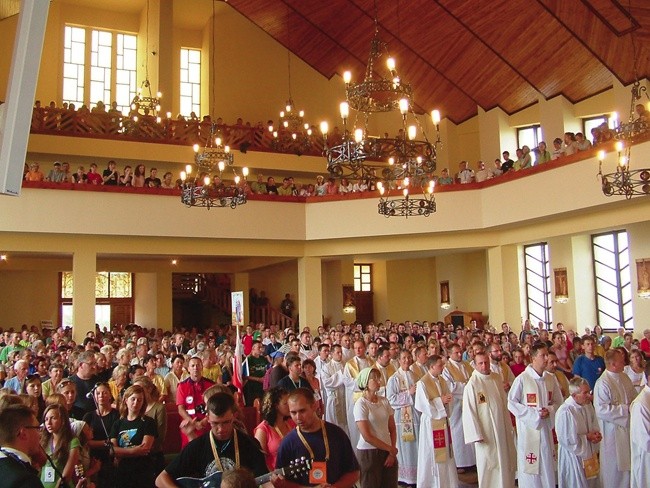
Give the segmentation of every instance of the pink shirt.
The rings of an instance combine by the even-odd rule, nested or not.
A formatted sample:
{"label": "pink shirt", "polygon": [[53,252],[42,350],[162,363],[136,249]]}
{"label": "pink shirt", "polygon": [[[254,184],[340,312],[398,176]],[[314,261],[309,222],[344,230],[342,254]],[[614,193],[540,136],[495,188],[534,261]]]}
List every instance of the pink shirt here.
{"label": "pink shirt", "polygon": [[[263,421],[255,428],[254,433],[259,430],[263,431],[266,435],[265,458],[268,469],[271,471],[275,469],[277,454],[283,438],[274,427],[272,427],[267,421]],[[287,419],[287,423],[291,429],[295,428],[295,424],[291,419]]]}

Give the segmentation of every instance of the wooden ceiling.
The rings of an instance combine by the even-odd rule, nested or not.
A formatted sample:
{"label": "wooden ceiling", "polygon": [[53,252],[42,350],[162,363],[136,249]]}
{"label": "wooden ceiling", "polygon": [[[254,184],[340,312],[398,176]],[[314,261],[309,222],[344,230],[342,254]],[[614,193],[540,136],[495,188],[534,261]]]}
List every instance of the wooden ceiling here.
{"label": "wooden ceiling", "polygon": [[[376,0],[380,34],[397,63],[399,75],[414,88],[416,105],[424,112],[437,108],[455,124],[476,116],[478,105],[487,111],[498,106],[509,115],[537,102],[540,97],[548,99],[561,94],[574,103],[610,88],[614,77],[626,85],[635,80],[632,57],[633,47],[632,32],[639,60],[637,70],[640,79],[650,76],[650,0],[633,0],[631,9],[627,1],[607,0]],[[228,4],[249,19],[327,78],[351,69],[354,81],[362,79],[374,30],[375,0],[228,0]]]}

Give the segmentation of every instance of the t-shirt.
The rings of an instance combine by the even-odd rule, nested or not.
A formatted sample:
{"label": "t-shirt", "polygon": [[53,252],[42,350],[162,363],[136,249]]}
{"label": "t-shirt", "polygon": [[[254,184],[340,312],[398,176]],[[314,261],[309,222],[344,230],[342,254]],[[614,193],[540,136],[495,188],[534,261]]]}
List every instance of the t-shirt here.
{"label": "t-shirt", "polygon": [[[110,435],[112,431],[113,425],[119,418],[119,412],[113,408],[108,414],[100,418],[99,414],[95,411],[86,414],[83,419],[91,428],[93,432],[93,440],[103,440],[107,439],[106,431]],[[101,461],[105,461],[109,459],[109,449],[91,449],[91,455]],[[106,430],[103,429],[105,425]]]}
{"label": "t-shirt", "polygon": [[[84,414],[92,411],[96,408],[93,398],[87,398],[87,394],[92,391],[97,381],[97,377],[95,376],[86,380],[79,378],[76,374],[71,376],[70,375],[70,380],[75,383],[77,392],[74,406],[84,411]],[[79,420],[83,419],[83,415],[78,419]]]}
{"label": "t-shirt", "polygon": [[[212,433],[209,431],[189,443],[171,462],[164,470],[174,479],[181,477],[190,477],[203,478],[219,471],[212,452],[209,437]],[[240,466],[247,468],[253,472],[256,477],[263,475],[268,472],[263,454],[257,441],[244,433],[236,431],[238,438],[240,462]],[[214,441],[223,469],[227,471],[235,468],[235,456],[234,441],[231,437],[230,441]]]}
{"label": "t-shirt", "polygon": [[[329,422],[325,422],[330,454],[327,464],[327,482],[331,484],[337,482],[344,474],[359,470],[359,465],[348,437],[341,428]],[[277,455],[276,468],[286,467],[294,460],[301,457],[310,458],[309,452],[298,436],[296,429],[286,435],[281,444]],[[301,432],[314,454],[315,461],[325,461],[325,448],[322,428],[315,432]],[[292,481],[304,486],[318,486],[309,483],[309,473],[307,472],[287,477]]]}
{"label": "t-shirt", "polygon": [[104,179],[105,178],[110,176],[110,178],[104,182],[104,185],[115,186],[117,186],[118,183],[117,178],[118,178],[117,171],[112,171],[109,169],[105,169],[107,170],[104,170],[102,175]]}
{"label": "t-shirt", "polygon": [[581,377],[588,381],[591,389],[593,389],[597,380],[605,369],[605,364],[604,359],[600,356],[596,356],[592,359],[587,358],[585,355],[581,355],[576,360],[573,366],[573,374]]}
{"label": "t-shirt", "polygon": [[297,382],[294,382],[288,374],[278,381],[277,386],[283,388],[288,391],[292,391],[298,388],[305,388],[311,390],[313,390],[310,384],[305,378],[299,377]]}
{"label": "t-shirt", "polygon": [[[385,443],[391,445],[390,433],[388,429],[389,417],[393,417],[394,411],[387,399],[382,396],[378,396],[376,404],[364,397],[359,398],[353,408],[355,422],[356,421],[364,420],[369,421],[372,433],[378,438]],[[366,441],[361,434],[357,446],[358,449],[376,449],[376,447]]]}
{"label": "t-shirt", "polygon": [[[43,488],[53,488],[57,487],[58,482],[60,478],[56,472],[54,474],[54,480],[50,481],[45,481],[46,475],[50,470],[52,468],[49,461],[41,468],[40,479],[43,484]],[[78,438],[74,437],[70,442],[69,451],[76,448],[80,448],[80,443]],[[52,454],[52,446],[49,442],[46,450],[47,454],[51,456]],[[58,471],[61,472],[65,467],[57,464],[56,466]]]}
{"label": "t-shirt", "polygon": [[126,448],[140,445],[143,441],[145,435],[150,435],[157,438],[157,427],[155,421],[151,418],[147,416],[143,416],[134,420],[129,420],[126,418],[119,418],[113,425],[110,434],[112,439],[117,439],[119,447]]}

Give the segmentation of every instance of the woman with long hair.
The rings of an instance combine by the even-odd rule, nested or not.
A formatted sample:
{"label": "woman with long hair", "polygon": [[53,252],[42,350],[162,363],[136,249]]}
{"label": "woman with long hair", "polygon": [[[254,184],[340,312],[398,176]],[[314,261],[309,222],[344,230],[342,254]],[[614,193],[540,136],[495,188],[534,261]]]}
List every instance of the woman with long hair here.
{"label": "woman with long hair", "polygon": [[135,169],[131,184],[134,187],[144,187],[145,173],[146,169],[144,164],[138,164]]}
{"label": "woman with long hair", "polygon": [[77,394],[77,388],[75,383],[67,377],[66,379],[61,380],[57,386],[57,393],[60,393],[65,399],[65,406],[69,417],[76,420],[82,420],[83,416],[85,413],[83,409],[75,405],[75,402]]}
{"label": "woman with long hair", "polygon": [[24,381],[23,390],[26,394],[35,399],[31,401],[34,401],[37,406],[36,418],[38,419],[42,418],[45,408],[45,402],[42,395],[42,385],[40,376],[37,374],[33,374],[27,376]]}
{"label": "woman with long hair", "polygon": [[132,385],[126,390],[120,403],[120,419],[113,424],[111,435],[111,440],[116,457],[119,461],[116,474],[116,481],[118,486],[128,488],[152,487],[155,479],[154,464],[150,452],[157,434],[156,422],[149,417],[145,416],[147,406],[145,393],[142,387],[138,385]]}
{"label": "woman with long hair", "polygon": [[97,407],[96,410],[87,413],[83,419],[92,429],[92,438],[88,442],[91,456],[101,462],[101,467],[96,480],[97,488],[109,488],[115,486],[115,471],[113,463],[113,456],[112,445],[109,446],[110,442],[110,434],[113,425],[119,418],[119,412],[112,407],[113,398],[108,383],[101,382],[96,384],[93,394],[95,403]]}
{"label": "woman with long hair", "polygon": [[44,413],[44,428],[41,432],[41,445],[50,458],[41,469],[40,478],[45,488],[55,488],[63,476],[61,486],[73,486],[73,480],[75,468],[79,461],[79,440],[74,436],[66,409],[62,405],[55,404],[47,406]]}
{"label": "woman with long hair", "polygon": [[276,387],[268,390],[263,397],[261,413],[263,420],[254,430],[254,436],[259,442],[265,455],[266,464],[269,470],[274,470],[278,451],[283,438],[295,427],[295,423],[291,420],[288,407],[288,393],[284,388]]}
{"label": "woman with long hair", "polygon": [[164,469],[165,465],[163,450],[163,444],[166,436],[167,428],[167,414],[165,406],[160,400],[160,393],[157,387],[150,378],[143,376],[138,376],[132,384],[141,386],[144,390],[147,407],[145,414],[156,422],[158,436],[155,440],[151,450],[150,455],[154,462],[156,476]]}
{"label": "woman with long hair", "polygon": [[303,375],[311,387],[314,392],[314,396],[316,401],[317,407],[317,412],[320,417],[323,417],[324,411],[324,405],[322,400],[321,391],[321,387],[319,379],[315,376],[316,372],[316,366],[315,362],[311,359],[305,359],[302,364],[303,368]]}

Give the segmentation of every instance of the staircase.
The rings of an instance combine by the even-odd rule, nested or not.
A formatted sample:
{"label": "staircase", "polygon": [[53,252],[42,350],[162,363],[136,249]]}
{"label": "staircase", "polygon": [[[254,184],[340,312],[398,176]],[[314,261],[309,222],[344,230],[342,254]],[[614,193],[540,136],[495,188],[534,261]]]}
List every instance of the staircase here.
{"label": "staircase", "polygon": [[[174,273],[172,279],[173,299],[197,300],[211,305],[219,312],[230,317],[232,312],[231,292],[228,280],[224,279],[225,275],[207,274],[188,274]],[[269,305],[253,306],[249,311],[250,321],[269,325],[274,324],[280,329],[290,328],[295,331],[296,321],[282,314],[280,310]]]}

